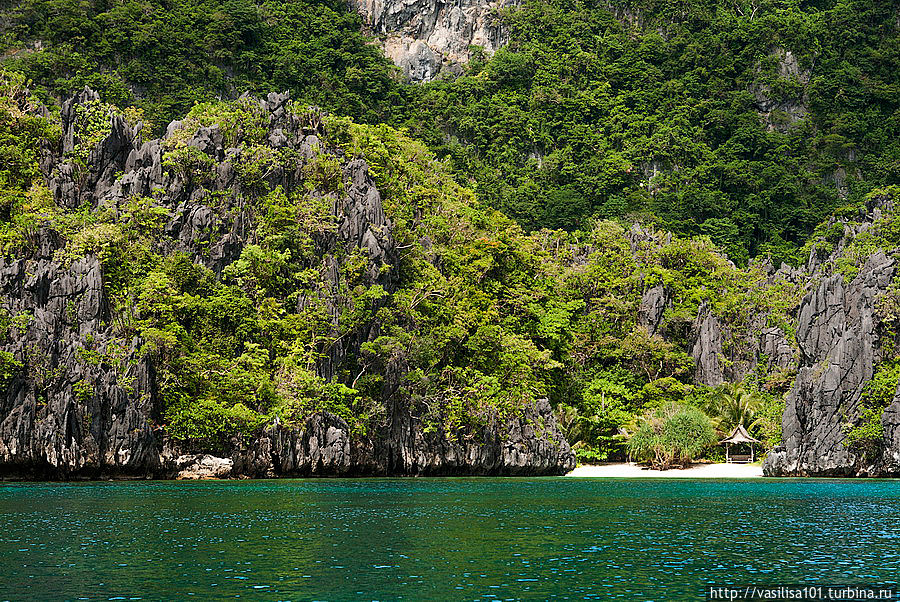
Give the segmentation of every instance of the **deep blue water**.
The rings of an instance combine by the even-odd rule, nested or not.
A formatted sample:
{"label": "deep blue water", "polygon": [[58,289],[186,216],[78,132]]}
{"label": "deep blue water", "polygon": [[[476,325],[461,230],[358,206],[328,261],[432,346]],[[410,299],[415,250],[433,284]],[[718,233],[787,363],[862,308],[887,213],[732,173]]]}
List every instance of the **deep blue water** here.
{"label": "deep blue water", "polygon": [[627,480],[559,478],[529,479],[481,479],[364,479],[192,482],[0,483],[0,599],[102,599],[221,598],[354,600],[359,599],[576,599],[699,600],[705,583],[896,583],[900,577],[900,481],[780,480],[724,481],[668,479]]}

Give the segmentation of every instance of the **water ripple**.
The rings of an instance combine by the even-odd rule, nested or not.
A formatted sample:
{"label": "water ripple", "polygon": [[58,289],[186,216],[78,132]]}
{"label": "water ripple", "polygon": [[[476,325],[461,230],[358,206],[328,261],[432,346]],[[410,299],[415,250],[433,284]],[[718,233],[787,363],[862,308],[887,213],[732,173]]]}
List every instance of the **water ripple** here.
{"label": "water ripple", "polygon": [[180,483],[0,484],[0,558],[5,562],[0,598],[58,598],[120,600],[201,597],[264,596],[273,599],[568,599],[671,600],[696,599],[704,585],[719,583],[838,582],[895,584],[900,571],[900,482],[820,480],[737,481],[542,479],[349,479]]}

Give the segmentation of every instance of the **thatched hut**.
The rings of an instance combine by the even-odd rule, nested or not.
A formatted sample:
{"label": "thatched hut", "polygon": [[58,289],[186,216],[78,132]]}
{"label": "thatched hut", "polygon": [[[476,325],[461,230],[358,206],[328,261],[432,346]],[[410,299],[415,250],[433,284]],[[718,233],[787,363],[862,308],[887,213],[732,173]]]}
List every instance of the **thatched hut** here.
{"label": "thatched hut", "polygon": [[[726,445],[726,462],[731,463],[752,463],[755,459],[755,455],[754,444],[760,443],[760,441],[752,437],[747,431],[743,425],[739,424],[734,429],[728,438],[724,439],[720,443]],[[738,450],[749,448],[749,454],[738,454],[732,453],[732,446],[738,446]]]}

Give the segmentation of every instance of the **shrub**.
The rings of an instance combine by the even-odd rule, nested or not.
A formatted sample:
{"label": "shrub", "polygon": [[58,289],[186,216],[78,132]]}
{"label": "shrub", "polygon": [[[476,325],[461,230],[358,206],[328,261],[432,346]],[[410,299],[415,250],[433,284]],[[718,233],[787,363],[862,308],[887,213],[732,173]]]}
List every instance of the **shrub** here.
{"label": "shrub", "polygon": [[16,373],[23,367],[22,363],[16,360],[12,354],[6,351],[0,351],[0,389],[5,389],[8,387]]}
{"label": "shrub", "polygon": [[672,403],[646,416],[643,422],[626,444],[629,454],[641,461],[648,462],[654,467],[668,468],[674,465],[686,465],[702,455],[707,448],[715,442],[715,433],[708,417],[695,407]]}
{"label": "shrub", "polygon": [[845,444],[867,458],[874,458],[880,450],[883,444],[883,433],[882,418],[885,408],[892,402],[900,381],[900,362],[895,360],[881,364],[872,379],[864,386],[860,401],[860,417],[853,423],[849,423],[844,426]]}

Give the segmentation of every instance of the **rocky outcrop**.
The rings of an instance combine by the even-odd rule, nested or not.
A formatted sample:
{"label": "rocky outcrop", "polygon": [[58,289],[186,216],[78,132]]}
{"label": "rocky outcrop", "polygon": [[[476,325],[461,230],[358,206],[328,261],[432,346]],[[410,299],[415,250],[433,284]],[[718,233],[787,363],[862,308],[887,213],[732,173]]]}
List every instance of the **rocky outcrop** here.
{"label": "rocky outcrop", "polygon": [[[183,448],[166,437],[154,355],[141,351],[144,344],[129,322],[134,317],[113,311],[97,252],[87,244],[83,253],[73,252],[55,231],[38,228],[31,235],[26,255],[0,258],[0,324],[7,324],[0,342],[7,386],[0,398],[0,477],[62,478],[123,477],[213,478],[227,476],[441,474],[560,474],[574,467],[574,457],[545,401],[532,404],[516,415],[462,439],[425,429],[406,401],[395,394],[397,387],[385,386],[386,424],[368,435],[354,434],[343,419],[325,412],[314,413],[299,424],[271,423],[254,434],[224,442],[220,450]],[[97,95],[88,89],[63,105],[63,139],[42,161],[53,197],[61,207],[87,207],[121,213],[134,196],[153,200],[162,220],[159,253],[179,252],[219,274],[256,240],[254,217],[243,201],[260,183],[241,175],[244,147],[231,145],[219,127],[171,123],[163,140],[141,141],[137,127],[110,113],[108,126],[92,139],[80,134],[78,119],[87,107],[97,107]],[[323,149],[321,119],[315,111],[300,115],[288,109],[288,95],[272,94],[256,103],[269,122],[265,140],[253,143],[280,152],[291,160],[272,164],[262,176],[267,188],[304,186],[309,195],[330,205],[333,226],[314,234],[314,260],[325,276],[320,289],[297,299],[297,308],[320,301],[331,314],[336,329],[342,303],[340,273],[347,251],[360,250],[367,262],[360,277],[366,286],[380,285],[388,295],[398,289],[398,251],[380,195],[363,157],[345,158],[339,151]],[[362,344],[378,336],[375,320],[347,327],[315,364],[316,372],[328,381]],[[342,162],[339,190],[308,190],[304,168],[323,153]],[[197,149],[210,169],[181,170],[166,162],[166,150],[173,147]],[[384,380],[398,383],[403,368],[394,366]],[[100,248],[105,234],[97,232]]]}
{"label": "rocky outcrop", "polygon": [[123,116],[115,113],[96,116],[100,120],[109,119],[108,130],[98,144],[88,135],[94,133],[95,123],[84,123],[93,119],[92,110],[99,110],[100,99],[97,93],[87,88],[62,104],[61,111],[62,138],[60,147],[43,167],[51,176],[50,186],[54,193],[55,201],[61,206],[71,209],[86,205],[93,206],[99,198],[103,198],[116,180],[116,176],[124,170],[127,162],[135,148],[140,145],[141,124],[130,126]]}
{"label": "rocky outcrop", "polygon": [[693,329],[695,333],[695,342],[692,348],[692,355],[696,365],[695,380],[699,383],[711,386],[716,386],[725,382],[723,361],[724,357],[722,348],[724,339],[722,328],[718,319],[713,314],[705,304],[700,307]]}
{"label": "rocky outcrop", "polygon": [[899,387],[891,403],[885,410],[882,417],[883,436],[884,434],[882,453],[874,472],[879,474],[891,476],[896,478],[900,473],[900,389]]}
{"label": "rocky outcrop", "polygon": [[695,383],[711,386],[716,386],[729,382],[740,382],[762,363],[767,370],[789,371],[796,367],[797,355],[783,328],[774,326],[766,326],[768,314],[763,312],[749,316],[748,322],[739,328],[720,318],[704,303],[700,307],[691,329],[692,344],[690,352],[695,364]]}
{"label": "rocky outcrop", "polygon": [[[701,303],[692,322],[667,321],[666,313],[674,304],[673,292],[661,282],[645,288],[636,316],[637,325],[645,329],[649,335],[671,341],[686,342],[685,351],[689,352],[694,362],[694,381],[699,384],[713,387],[730,382],[740,382],[762,363],[766,370],[789,372],[796,367],[796,352],[783,328],[768,325],[769,314],[764,310],[738,316],[740,324],[716,314],[707,301]],[[650,230],[634,223],[624,234],[633,255],[643,261],[645,257],[672,243],[671,232]],[[764,276],[758,284],[766,288],[779,286],[796,287],[808,281],[807,272],[784,265],[777,270],[763,257],[757,267]]]}
{"label": "rocky outcrop", "polygon": [[570,451],[559,429],[547,399],[541,399],[525,409],[523,413],[502,425],[486,426],[470,440],[449,439],[426,436],[418,421],[396,421],[392,426],[392,440],[399,443],[387,459],[400,472],[427,475],[448,474],[513,475],[549,474],[554,473],[554,466],[563,463],[566,471],[574,469],[574,457],[569,458]]}
{"label": "rocky outcrop", "polygon": [[138,341],[124,339],[117,334],[104,290],[99,260],[92,256],[65,263],[54,257],[59,241],[49,232],[40,233],[44,239],[33,256],[13,259],[0,257],[0,296],[5,314],[11,325],[3,349],[20,363],[0,401],[0,474],[22,474],[59,477],[69,474],[97,475],[110,471],[127,476],[157,471],[162,443],[153,429],[155,414],[155,394],[152,364],[137,357]]}
{"label": "rocky outcrop", "polygon": [[812,246],[804,274],[813,284],[802,301],[795,325],[801,364],[793,388],[788,396],[783,421],[783,444],[769,454],[763,466],[765,474],[775,476],[895,476],[900,472],[900,396],[896,396],[882,415],[883,438],[869,447],[860,449],[848,443],[847,430],[863,420],[860,403],[863,390],[878,369],[885,341],[879,319],[878,302],[894,283],[897,272],[893,253],[877,252],[866,258],[855,277],[848,282],[835,268],[836,261],[851,252],[848,246],[894,210],[890,196],[873,196],[853,219],[833,217],[826,225],[826,232],[839,233],[840,238],[823,239]]}
{"label": "rocky outcrop", "polygon": [[662,325],[665,311],[671,304],[669,292],[663,284],[660,283],[644,291],[638,313],[638,324],[646,329],[651,336],[657,333]]}
{"label": "rocky outcrop", "polygon": [[317,414],[309,418],[302,428],[287,428],[279,424],[272,425],[259,437],[236,445],[234,473],[261,478],[282,475],[306,476],[327,475],[527,475],[564,473],[574,468],[574,457],[558,427],[548,400],[538,400],[505,424],[485,427],[473,437],[455,439],[427,432],[420,420],[404,412],[398,413],[388,428],[389,437],[352,437],[347,422],[330,414]]}
{"label": "rocky outcrop", "polygon": [[[823,238],[812,242],[807,263],[797,269],[784,265],[776,271],[766,260],[751,267],[760,287],[782,296],[782,303],[797,294],[800,303],[772,316],[764,303],[759,311],[745,311],[719,316],[711,306],[703,302],[688,330],[687,343],[695,364],[694,382],[712,387],[741,381],[753,372],[767,375],[772,386],[781,387],[792,381],[782,421],[782,444],[766,456],[764,472],[773,476],[900,476],[900,390],[881,418],[883,438],[870,444],[850,444],[848,432],[870,419],[861,406],[862,393],[882,362],[883,332],[879,322],[879,300],[895,286],[896,266],[895,251],[880,251],[860,257],[857,239],[876,240],[894,225],[891,196],[877,196],[854,212],[836,216],[822,226]],[[637,317],[638,324],[658,336],[677,341],[684,321],[668,324],[663,318],[668,294],[662,284],[645,289]],[[633,252],[638,254],[666,243],[635,226],[627,234]]]}
{"label": "rocky outcrop", "polygon": [[472,47],[479,47],[489,55],[507,42],[508,34],[500,17],[500,9],[515,4],[517,0],[464,0],[458,3],[445,3],[434,0],[353,0],[351,4],[361,15],[367,28],[380,38],[385,55],[396,63],[408,78],[414,81],[429,81],[442,72],[459,73],[461,64],[471,59]]}
{"label": "rocky outcrop", "polygon": [[177,458],[176,463],[177,471],[176,478],[187,480],[214,479],[225,478],[231,476],[234,462],[229,458],[222,458],[206,454],[200,454],[196,455],[184,455]]}
{"label": "rocky outcrop", "polygon": [[788,341],[787,337],[783,329],[778,327],[766,327],[761,329],[759,339],[759,351],[767,358],[771,365],[783,371],[791,369],[796,363],[796,353],[793,347]]}
{"label": "rocky outcrop", "polygon": [[[762,75],[762,69],[758,69],[758,81],[751,86],[751,91],[754,97],[756,107],[763,121],[770,130],[786,131],[794,124],[807,116],[809,102],[807,90],[812,74],[810,69],[801,65],[797,57],[792,51],[777,47],[772,49],[767,60],[773,64],[766,77]],[[790,81],[798,91],[795,95],[788,95],[780,91],[784,86],[778,87],[774,84],[779,81]]]}
{"label": "rocky outcrop", "polygon": [[766,475],[852,476],[867,469],[860,464],[865,461],[845,444],[845,425],[853,423],[859,416],[859,402],[863,387],[873,376],[878,360],[878,339],[875,300],[891,284],[896,263],[882,252],[870,257],[858,274],[848,285],[839,273],[826,278],[803,299],[798,319],[797,340],[801,353],[801,367],[792,391],[788,396],[783,422],[783,446],[769,454],[765,466]]}
{"label": "rocky outcrop", "polygon": [[[767,455],[763,469],[769,476],[900,476],[900,390],[882,416],[883,438],[869,447],[859,449],[849,443],[847,433],[863,419],[860,403],[863,391],[880,365],[883,333],[879,323],[878,302],[894,285],[897,272],[894,252],[877,251],[867,257],[858,257],[859,249],[852,244],[861,236],[871,236],[870,230],[881,228],[894,210],[890,195],[873,197],[855,213],[832,218],[822,226],[823,238],[813,241],[806,264],[798,268],[783,265],[777,270],[764,260],[755,266],[762,277],[758,285],[784,295],[788,290],[803,294],[798,306],[777,317],[790,320],[786,327],[770,325],[767,313],[733,316],[729,319],[717,314],[703,302],[689,331],[690,351],[695,363],[695,383],[712,386],[741,381],[764,361],[767,373],[775,374],[777,384],[793,379],[782,421],[782,444]],[[637,322],[650,330],[662,299],[660,286],[645,291]],[[628,235],[633,250],[658,243],[634,227]],[[852,279],[845,276],[847,266],[859,266]],[[653,330],[666,337],[666,324]],[[795,342],[788,338],[793,330]]]}

